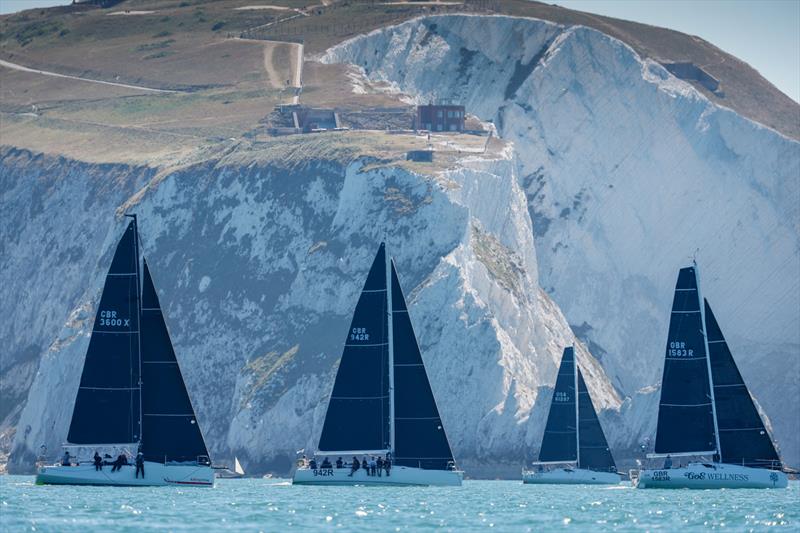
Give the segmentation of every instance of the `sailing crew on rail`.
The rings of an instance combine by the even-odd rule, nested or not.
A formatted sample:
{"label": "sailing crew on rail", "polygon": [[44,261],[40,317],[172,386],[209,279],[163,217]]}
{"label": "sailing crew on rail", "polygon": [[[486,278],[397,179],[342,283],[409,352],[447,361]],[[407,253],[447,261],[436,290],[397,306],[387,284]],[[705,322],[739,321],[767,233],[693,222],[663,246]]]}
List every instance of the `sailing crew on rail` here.
{"label": "sailing crew on rail", "polygon": [[369,465],[366,456],[364,456],[363,460],[362,458],[361,466],[365,471],[367,475],[370,475]]}
{"label": "sailing crew on rail", "polygon": [[117,459],[113,462],[112,470],[110,471],[114,472],[120,470],[123,465],[127,465],[128,463],[127,457],[124,453],[120,453],[120,454]]}
{"label": "sailing crew on rail", "polygon": [[673,461],[672,460],[671,455],[668,454],[665,459],[664,465],[664,469],[671,469],[673,465]]}
{"label": "sailing crew on rail", "polygon": [[384,464],[383,458],[380,456],[378,456],[377,461],[377,473],[378,477],[381,477]]}
{"label": "sailing crew on rail", "polygon": [[384,461],[384,467],[387,477],[390,476],[391,464],[391,454],[387,453],[385,458]]}
{"label": "sailing crew on rail", "polygon": [[69,450],[65,450],[65,452],[62,458],[62,463],[61,461],[62,466],[71,466]]}
{"label": "sailing crew on rail", "polygon": [[140,471],[144,480],[145,475],[144,468],[144,456],[142,452],[143,451],[139,451],[137,455],[135,460],[136,468],[135,476],[137,479]]}
{"label": "sailing crew on rail", "polygon": [[97,450],[96,449],[93,459],[94,466],[96,471],[101,471],[103,462],[102,458],[99,454]]}
{"label": "sailing crew on rail", "polygon": [[354,455],[351,465],[351,470],[350,474],[347,475],[352,477],[354,473],[359,469],[360,465],[358,458]]}
{"label": "sailing crew on rail", "polygon": [[339,469],[343,468],[343,462],[342,457],[339,457],[336,461],[336,468]]}

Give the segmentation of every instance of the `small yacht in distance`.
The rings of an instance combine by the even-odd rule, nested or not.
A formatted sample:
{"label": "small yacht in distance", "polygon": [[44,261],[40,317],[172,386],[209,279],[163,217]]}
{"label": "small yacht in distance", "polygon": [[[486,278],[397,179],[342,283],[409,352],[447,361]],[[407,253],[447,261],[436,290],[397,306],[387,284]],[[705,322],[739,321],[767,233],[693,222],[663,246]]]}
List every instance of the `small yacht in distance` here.
{"label": "small yacht in distance", "polygon": [[534,470],[523,470],[523,484],[618,484],[622,478],[616,471],[616,466],[581,372],[574,357],[574,347],[566,347],[562,355],[538,461],[533,463]]}
{"label": "small yacht in distance", "polygon": [[382,243],[373,262],[354,312],[328,406],[317,454],[325,459],[318,465],[315,458],[300,465],[294,474],[293,483],[300,485],[462,485],[463,472],[457,470],[426,372],[394,265]]}
{"label": "small yacht in distance", "polygon": [[[654,454],[649,454],[648,459],[665,458],[664,468],[633,471],[630,476],[635,487],[642,488],[787,488],[788,480],[769,434],[756,408],[708,302],[701,297],[696,264],[680,270],[675,290],[666,348]],[[706,458],[673,468],[672,459],[685,457]]]}
{"label": "small yacht in distance", "polygon": [[191,486],[214,486],[214,474],[203,438],[173,348],[151,275],[145,260],[140,269],[137,221],[134,214],[118,244],[106,278],[87,351],[63,457],[59,465],[41,467],[36,478],[36,484],[143,486],[166,485]]}

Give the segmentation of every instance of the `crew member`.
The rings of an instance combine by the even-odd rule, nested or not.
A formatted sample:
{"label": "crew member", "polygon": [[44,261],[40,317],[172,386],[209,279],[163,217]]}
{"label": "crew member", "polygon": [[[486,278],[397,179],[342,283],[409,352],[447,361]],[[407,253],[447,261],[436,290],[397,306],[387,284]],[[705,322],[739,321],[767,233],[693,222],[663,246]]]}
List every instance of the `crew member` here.
{"label": "crew member", "polygon": [[135,476],[137,479],[140,471],[142,475],[143,480],[145,476],[144,467],[144,458],[143,454],[140,450],[137,455],[135,460],[136,468]]}
{"label": "crew member", "polygon": [[390,476],[391,462],[391,456],[388,452],[384,461],[384,466],[387,477]]}
{"label": "crew member", "polygon": [[361,467],[366,471],[367,475],[370,475],[369,465],[367,459],[365,455],[364,458],[362,460]]}
{"label": "crew member", "polygon": [[664,464],[664,469],[671,469],[673,465],[673,462],[671,456],[668,454],[666,457]]}
{"label": "crew member", "polygon": [[309,468],[313,470],[316,470],[317,468],[317,463],[315,458],[313,456],[309,463]]}
{"label": "crew member", "polygon": [[61,461],[62,466],[71,466],[69,450],[65,450],[65,452],[62,458],[62,463]]}
{"label": "crew member", "polygon": [[98,471],[102,470],[102,465],[103,461],[102,458],[96,450],[93,459],[95,470]]}
{"label": "crew member", "polygon": [[378,455],[377,462],[377,473],[378,477],[381,477],[384,464],[383,458],[379,456]]}
{"label": "crew member", "polygon": [[126,465],[128,464],[127,457],[124,453],[120,453],[120,454],[114,462],[112,468],[112,472],[116,471],[121,470],[121,466]]}
{"label": "crew member", "polygon": [[336,468],[339,469],[343,468],[343,461],[341,457],[339,457],[336,462]]}
{"label": "crew member", "polygon": [[351,478],[355,472],[360,468],[360,463],[357,457],[354,456],[351,465],[351,471],[349,475]]}

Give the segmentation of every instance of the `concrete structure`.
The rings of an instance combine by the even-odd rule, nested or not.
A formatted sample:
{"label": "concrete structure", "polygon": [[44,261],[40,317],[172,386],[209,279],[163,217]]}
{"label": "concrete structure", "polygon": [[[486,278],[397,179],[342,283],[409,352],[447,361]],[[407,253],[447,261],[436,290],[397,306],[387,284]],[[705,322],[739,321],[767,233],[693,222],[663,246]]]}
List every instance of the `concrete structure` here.
{"label": "concrete structure", "polygon": [[417,107],[414,128],[419,129],[438,132],[448,131],[455,132],[461,132],[464,130],[465,114],[465,109],[463,105],[440,105],[431,104],[427,105],[422,105]]}

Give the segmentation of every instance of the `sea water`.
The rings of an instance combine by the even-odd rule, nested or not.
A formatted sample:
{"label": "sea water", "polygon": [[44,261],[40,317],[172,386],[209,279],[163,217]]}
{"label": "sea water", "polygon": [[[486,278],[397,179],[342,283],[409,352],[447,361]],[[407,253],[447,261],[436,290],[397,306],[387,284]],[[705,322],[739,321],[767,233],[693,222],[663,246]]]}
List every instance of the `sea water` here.
{"label": "sea water", "polygon": [[93,533],[98,532],[168,531],[200,533],[206,531],[324,531],[336,529],[349,532],[422,531],[438,529],[453,531],[697,531],[717,528],[732,531],[776,529],[800,532],[800,483],[792,481],[786,490],[638,490],[623,484],[616,486],[562,486],[524,485],[519,481],[465,481],[462,487],[324,487],[292,486],[290,481],[269,479],[219,479],[215,488],[155,487],[151,488],[36,486],[32,476],[0,476],[0,532],[24,531]]}

